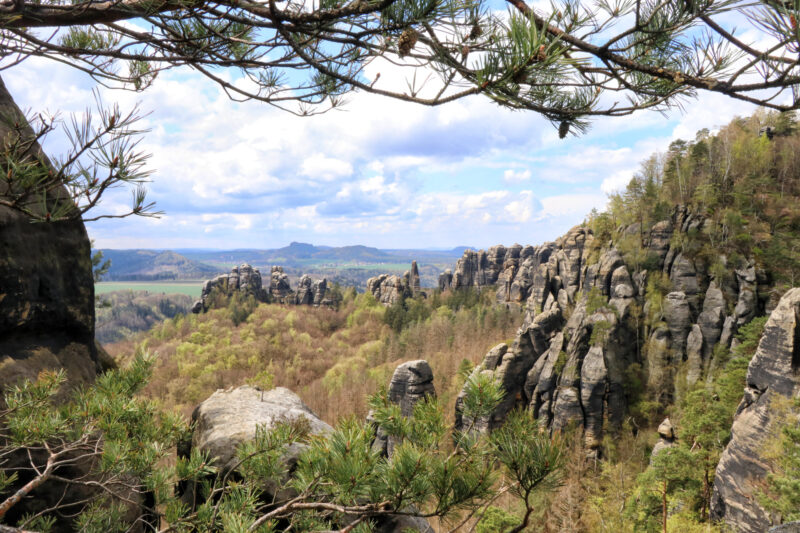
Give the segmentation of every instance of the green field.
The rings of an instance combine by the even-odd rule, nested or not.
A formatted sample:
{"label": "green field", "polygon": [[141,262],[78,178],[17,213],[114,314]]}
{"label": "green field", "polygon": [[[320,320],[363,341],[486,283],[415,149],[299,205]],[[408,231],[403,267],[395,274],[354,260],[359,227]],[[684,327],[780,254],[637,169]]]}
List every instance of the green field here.
{"label": "green field", "polygon": [[130,281],[132,282],[100,282],[95,284],[95,294],[101,294],[116,291],[130,290],[137,291],[146,291],[150,293],[179,294],[185,294],[196,298],[200,297],[203,281],[157,282],[148,282],[144,281],[140,282]]}

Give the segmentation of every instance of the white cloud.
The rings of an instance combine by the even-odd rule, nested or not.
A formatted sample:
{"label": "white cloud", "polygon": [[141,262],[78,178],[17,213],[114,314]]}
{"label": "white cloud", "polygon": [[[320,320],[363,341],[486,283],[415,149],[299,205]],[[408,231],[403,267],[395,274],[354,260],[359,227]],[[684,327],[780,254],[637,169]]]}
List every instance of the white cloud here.
{"label": "white cloud", "polygon": [[600,187],[601,191],[606,194],[611,194],[624,189],[631,180],[632,177],[635,172],[635,169],[628,168],[620,171],[618,171],[603,180]]}
{"label": "white cloud", "polygon": [[508,169],[504,171],[503,177],[504,181],[508,183],[519,183],[530,180],[531,176],[531,172],[529,169],[521,170],[516,171],[512,169]]}
{"label": "white cloud", "polygon": [[579,193],[575,194],[565,194],[552,196],[540,199],[543,207],[541,215],[541,218],[570,216],[574,217],[575,224],[579,222],[594,208],[603,209],[608,201],[605,195],[594,193]]}
{"label": "white cloud", "polygon": [[327,181],[331,181],[343,177],[349,176],[353,174],[353,168],[352,163],[331,157],[327,157],[321,154],[317,153],[305,159],[301,166],[301,173],[312,178],[320,178]]}
{"label": "white cloud", "polygon": [[[296,240],[319,243],[391,246],[481,246],[514,241],[535,244],[554,237],[581,220],[594,207],[603,208],[608,193],[625,186],[638,164],[656,150],[664,151],[672,138],[693,138],[695,129],[723,124],[735,115],[752,113],[752,107],[715,95],[702,94],[698,100],[688,102],[683,114],[640,113],[631,118],[599,119],[584,137],[560,140],[548,122],[534,114],[509,112],[477,96],[435,109],[365,94],[352,95],[345,111],[301,119],[256,102],[233,103],[214,85],[193,74],[182,72],[161,75],[149,90],[141,94],[102,90],[106,103],[118,101],[124,109],[139,101],[143,110],[153,112],[143,122],[152,131],[143,138],[142,149],[153,154],[152,198],[170,214],[169,222],[156,225],[138,218],[92,224],[89,228],[99,246],[191,247],[274,247]],[[91,100],[91,85],[84,75],[34,57],[2,75],[5,82],[22,107],[81,112]],[[381,84],[398,79],[398,71],[383,61],[370,64],[368,78],[381,71]],[[101,210],[116,213],[129,203],[128,191],[112,193]],[[60,151],[64,142],[56,139],[46,146],[53,153]],[[535,174],[536,189],[514,192],[522,183],[528,190]]]}

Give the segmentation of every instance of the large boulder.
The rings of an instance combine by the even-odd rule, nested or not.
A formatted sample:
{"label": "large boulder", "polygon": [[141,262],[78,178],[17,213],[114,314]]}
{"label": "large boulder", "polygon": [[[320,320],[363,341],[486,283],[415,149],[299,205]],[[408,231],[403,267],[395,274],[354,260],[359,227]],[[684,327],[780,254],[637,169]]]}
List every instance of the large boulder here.
{"label": "large boulder", "polygon": [[676,438],[674,428],[669,418],[665,418],[658,427],[659,441],[654,446],[651,453],[651,458],[654,457],[663,450],[676,446],[675,440]]}
{"label": "large boulder", "polygon": [[[207,454],[224,475],[231,472],[237,464],[236,450],[239,445],[255,438],[257,427],[272,428],[279,423],[302,419],[309,424],[311,434],[322,435],[330,433],[333,429],[312,412],[295,393],[288,389],[280,387],[266,391],[250,386],[242,386],[235,388],[218,390],[196,407],[192,414],[194,428],[191,445],[179,451],[180,455],[188,456],[194,448]],[[284,460],[290,472],[306,445],[294,443],[285,451]],[[182,487],[185,502],[195,501],[195,486]],[[275,486],[263,487],[268,492],[274,491]]]}
{"label": "large boulder", "polygon": [[764,532],[772,525],[772,518],[759,504],[758,494],[771,467],[766,444],[773,434],[776,421],[776,411],[775,404],[800,395],[800,316],[800,289],[794,288],[787,292],[770,315],[756,352],[748,368],[745,393],[732,427],[732,438],[722,455],[716,471],[711,508],[712,518],[725,521],[736,531],[749,533]]}

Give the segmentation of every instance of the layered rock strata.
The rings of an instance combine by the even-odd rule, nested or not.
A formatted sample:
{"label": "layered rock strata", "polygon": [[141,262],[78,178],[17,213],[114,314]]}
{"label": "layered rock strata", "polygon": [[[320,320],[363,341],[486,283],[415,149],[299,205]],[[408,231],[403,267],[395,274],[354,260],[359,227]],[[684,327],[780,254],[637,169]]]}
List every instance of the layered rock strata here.
{"label": "layered rock strata", "polygon": [[800,397],[800,289],[794,287],[785,294],[770,315],[755,354],[748,367],[744,395],[734,420],[731,439],[724,451],[716,470],[711,507],[712,518],[725,521],[736,531],[749,533],[764,532],[780,518],[771,515],[759,505],[759,493],[763,490],[766,477],[772,471],[768,442],[774,437],[781,412],[780,405],[792,403],[790,399]]}

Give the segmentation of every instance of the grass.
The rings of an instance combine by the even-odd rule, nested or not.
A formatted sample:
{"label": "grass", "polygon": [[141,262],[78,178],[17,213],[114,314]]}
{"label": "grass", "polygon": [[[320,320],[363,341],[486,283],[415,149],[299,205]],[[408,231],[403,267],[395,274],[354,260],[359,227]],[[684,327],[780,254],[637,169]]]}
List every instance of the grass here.
{"label": "grass", "polygon": [[200,297],[203,281],[152,282],[144,281],[140,282],[130,281],[128,282],[100,282],[95,284],[95,294],[103,294],[116,291],[123,291],[127,290],[138,291],[145,291],[155,294],[184,294],[196,298]]}

